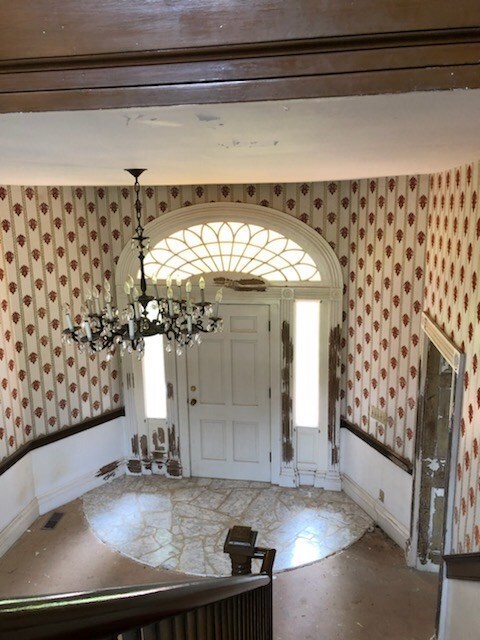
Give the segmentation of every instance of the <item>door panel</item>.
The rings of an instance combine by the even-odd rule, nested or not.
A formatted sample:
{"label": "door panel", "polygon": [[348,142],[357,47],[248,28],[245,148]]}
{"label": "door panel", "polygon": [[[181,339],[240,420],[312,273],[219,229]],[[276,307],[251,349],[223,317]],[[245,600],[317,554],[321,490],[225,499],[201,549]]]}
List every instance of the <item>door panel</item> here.
{"label": "door panel", "polygon": [[218,340],[211,341],[207,339],[201,346],[201,352],[200,357],[196,358],[196,374],[192,373],[189,377],[195,378],[202,381],[202,385],[197,387],[199,390],[199,403],[203,405],[224,405],[225,401],[225,392],[224,383],[225,379],[224,362],[224,346],[222,342]]}
{"label": "door panel", "polygon": [[225,421],[211,421],[201,420],[200,424],[201,440],[201,456],[203,460],[215,460],[226,461],[226,426]]}
{"label": "door panel", "polygon": [[188,351],[187,365],[192,476],[270,481],[270,470],[269,327],[269,307],[265,305],[222,305],[222,314],[224,321],[224,331],[220,334],[206,334],[201,345]]}
{"label": "door panel", "polygon": [[235,364],[232,367],[232,404],[240,406],[258,406],[257,389],[258,382],[256,378],[257,368],[256,364],[257,362],[256,352],[257,346],[256,342],[250,341],[232,340],[231,345],[231,362]]}
{"label": "door panel", "polygon": [[237,462],[252,462],[256,463],[260,462],[258,445],[259,443],[259,433],[260,427],[259,423],[250,423],[233,421],[233,459]]}

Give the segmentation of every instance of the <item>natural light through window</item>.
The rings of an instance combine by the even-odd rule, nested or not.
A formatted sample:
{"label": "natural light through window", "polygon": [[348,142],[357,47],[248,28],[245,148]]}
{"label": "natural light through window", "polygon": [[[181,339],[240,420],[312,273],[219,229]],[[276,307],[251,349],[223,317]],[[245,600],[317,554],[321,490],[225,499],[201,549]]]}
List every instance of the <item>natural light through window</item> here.
{"label": "natural light through window", "polygon": [[166,402],[166,388],[165,375],[164,356],[163,335],[150,336],[146,338],[145,353],[142,361],[143,371],[144,394],[146,418],[166,419],[167,415]]}
{"label": "natural light through window", "polygon": [[295,425],[302,427],[319,427],[319,340],[320,318],[320,302],[316,300],[297,300],[295,304],[294,360],[294,391]]}
{"label": "natural light through window", "polygon": [[256,225],[238,222],[224,221],[197,225],[177,232],[159,242],[147,255],[145,261],[145,270],[148,277],[154,276],[158,281],[170,276],[184,280],[192,276],[210,272],[237,272],[249,274],[264,278],[270,281],[302,281],[319,282],[321,278],[315,263],[308,253],[293,241],[276,232]]}

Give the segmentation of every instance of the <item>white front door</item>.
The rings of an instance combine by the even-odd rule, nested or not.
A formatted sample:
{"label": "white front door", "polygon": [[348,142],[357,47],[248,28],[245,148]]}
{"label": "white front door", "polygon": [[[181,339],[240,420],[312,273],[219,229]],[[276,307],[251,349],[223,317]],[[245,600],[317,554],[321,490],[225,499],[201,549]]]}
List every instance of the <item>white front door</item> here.
{"label": "white front door", "polygon": [[187,365],[191,455],[191,472],[192,476],[270,481],[270,418],[269,307],[265,305],[246,305],[224,304],[221,308],[224,321],[223,333],[211,334],[202,334],[202,345],[188,350]]}

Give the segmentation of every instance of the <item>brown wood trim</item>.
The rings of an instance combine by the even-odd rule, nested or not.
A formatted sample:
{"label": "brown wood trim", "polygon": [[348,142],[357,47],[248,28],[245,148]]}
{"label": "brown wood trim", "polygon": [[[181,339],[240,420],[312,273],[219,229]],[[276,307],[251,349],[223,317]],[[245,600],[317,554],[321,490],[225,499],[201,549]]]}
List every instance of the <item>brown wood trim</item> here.
{"label": "brown wood trim", "polygon": [[89,69],[101,67],[118,67],[213,61],[225,61],[246,58],[301,56],[308,54],[323,54],[333,52],[346,52],[350,53],[368,50],[379,50],[419,47],[423,48],[450,45],[478,44],[480,40],[480,27],[366,34],[266,42],[194,47],[101,53],[85,55],[55,56],[12,59],[0,59],[0,73],[81,69]]}
{"label": "brown wood trim", "polygon": [[473,88],[480,88],[480,64],[417,69],[407,69],[344,73],[314,76],[219,82],[202,82],[154,86],[123,86],[88,89],[23,91],[0,94],[0,113],[98,109],[221,103],[258,101],[265,100],[283,100],[409,92]]}
{"label": "brown wood trim", "polygon": [[460,50],[450,45],[444,45],[433,48],[412,47],[385,50],[371,49],[356,52],[354,57],[350,51],[337,51],[326,53],[310,53],[299,56],[291,55],[279,57],[242,58],[222,61],[214,60],[205,61],[173,62],[166,65],[161,63],[143,63],[136,66],[133,73],[131,67],[114,65],[98,67],[58,69],[28,69],[12,72],[0,72],[0,93],[21,92],[34,92],[44,87],[52,91],[74,90],[81,86],[83,90],[122,87],[157,86],[199,83],[199,77],[203,83],[273,79],[310,77],[323,75],[348,74],[370,71],[400,70],[460,65],[478,65],[478,43],[468,43]]}
{"label": "brown wood trim", "polygon": [[480,23],[480,6],[473,0],[460,0],[454,3],[449,0],[364,0],[359,4],[348,0],[262,0],[232,3],[228,0],[176,0],[172,2],[155,2],[144,0],[127,3],[123,0],[85,0],[79,5],[78,0],[3,0],[2,5],[2,20],[0,26],[0,59],[23,59],[27,50],[31,58],[101,52],[133,51],[141,48],[146,50],[182,48],[184,42],[191,47],[232,47],[244,42],[263,43],[267,34],[270,41],[301,40],[321,37],[328,38],[397,32],[411,33],[476,28]]}
{"label": "brown wood trim", "polygon": [[480,581],[480,553],[466,553],[464,554],[456,554],[444,555],[443,558],[446,568],[446,577],[449,579],[455,579],[473,581]]}
{"label": "brown wood trim", "polygon": [[378,441],[369,434],[365,432],[354,424],[341,417],[340,427],[348,430],[358,437],[392,462],[411,475],[413,474],[413,464],[407,459],[397,454],[382,443]]}
{"label": "brown wood trim", "polygon": [[0,112],[163,106],[181,104],[273,100],[405,92],[410,91],[480,87],[480,61],[478,57],[480,27],[341,36],[255,43],[140,51],[132,51],[0,60]]}
{"label": "brown wood trim", "polygon": [[4,473],[31,451],[79,433],[123,416],[125,415],[125,409],[122,407],[118,409],[87,420],[81,423],[63,428],[63,429],[35,439],[23,445],[12,454],[0,462],[0,476]]}
{"label": "brown wood trim", "polygon": [[66,638],[90,638],[104,637],[137,627],[141,627],[185,612],[272,584],[270,576],[261,574],[150,585],[118,588],[67,594],[13,598],[0,602],[0,615],[1,623],[0,640],[11,638],[18,640],[60,640]]}

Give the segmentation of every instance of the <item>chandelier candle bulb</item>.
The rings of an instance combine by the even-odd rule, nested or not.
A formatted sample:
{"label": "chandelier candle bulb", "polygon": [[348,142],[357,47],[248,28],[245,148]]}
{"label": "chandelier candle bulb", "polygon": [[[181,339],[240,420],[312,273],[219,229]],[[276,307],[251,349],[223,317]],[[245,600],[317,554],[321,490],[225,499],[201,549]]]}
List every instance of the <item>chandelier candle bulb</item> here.
{"label": "chandelier candle bulb", "polygon": [[170,317],[171,316],[173,316],[173,291],[170,285],[167,289],[168,307]]}
{"label": "chandelier candle bulb", "polygon": [[88,341],[91,341],[93,336],[92,337],[92,333],[89,321],[85,319],[84,324],[84,328],[86,336]]}
{"label": "chandelier candle bulb", "polygon": [[205,286],[205,280],[203,276],[201,276],[199,280],[199,286],[201,293],[201,303],[204,304],[205,302],[205,292],[204,294]]}
{"label": "chandelier candle bulb", "polygon": [[156,297],[159,298],[158,286],[157,285],[157,280],[156,276],[152,276],[151,279],[152,284],[154,288]]}
{"label": "chandelier candle bulb", "polygon": [[74,327],[70,313],[70,308],[67,302],[64,305],[64,310],[67,326],[70,331],[74,331]]}
{"label": "chandelier candle bulb", "polygon": [[192,285],[190,280],[189,279],[186,283],[185,287],[186,293],[186,297],[187,305],[190,301],[190,294],[192,289]]}
{"label": "chandelier candle bulb", "polygon": [[181,287],[182,281],[181,279],[177,277],[176,282],[177,288],[178,286],[178,291],[179,301],[183,300],[182,299],[182,292]]}
{"label": "chandelier candle bulb", "polygon": [[99,315],[101,314],[100,305],[100,296],[98,291],[95,287],[93,290],[93,297],[95,309],[95,313]]}
{"label": "chandelier candle bulb", "polygon": [[140,317],[140,308],[138,300],[139,298],[139,294],[138,290],[135,286],[132,291],[133,306],[135,319],[139,319]]}
{"label": "chandelier candle bulb", "polygon": [[219,305],[222,300],[223,296],[222,289],[220,288],[217,292],[216,297],[215,295],[215,300],[214,317],[218,319],[219,313]]}

